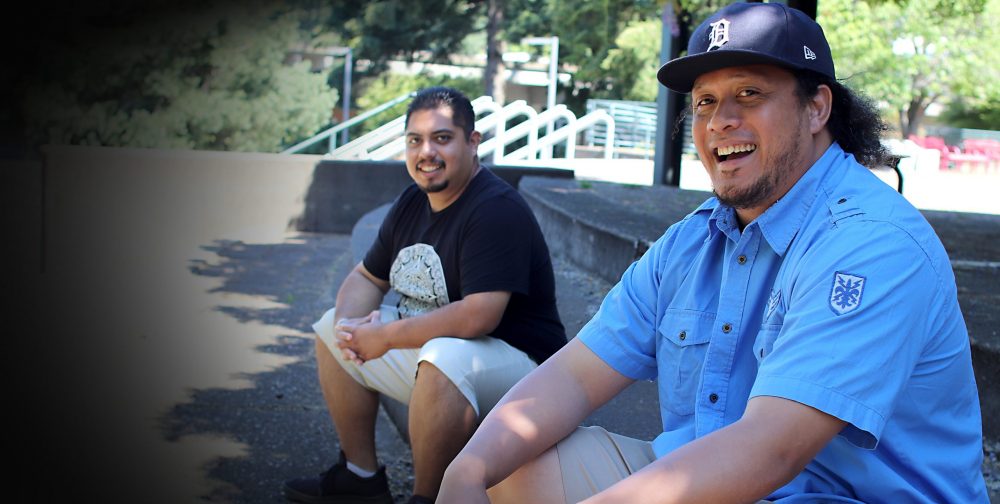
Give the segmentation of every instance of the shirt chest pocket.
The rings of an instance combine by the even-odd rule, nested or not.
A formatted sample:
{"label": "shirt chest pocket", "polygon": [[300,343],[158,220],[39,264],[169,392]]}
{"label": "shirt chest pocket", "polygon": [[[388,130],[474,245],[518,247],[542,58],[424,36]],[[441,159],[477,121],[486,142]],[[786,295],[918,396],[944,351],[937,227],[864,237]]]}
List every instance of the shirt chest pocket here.
{"label": "shirt chest pocket", "polygon": [[700,385],[703,365],[711,337],[715,316],[707,313],[687,311],[668,311],[658,329],[660,340],[659,349],[657,355],[660,402],[666,405],[666,409],[675,415],[686,416],[693,414],[696,395]]}

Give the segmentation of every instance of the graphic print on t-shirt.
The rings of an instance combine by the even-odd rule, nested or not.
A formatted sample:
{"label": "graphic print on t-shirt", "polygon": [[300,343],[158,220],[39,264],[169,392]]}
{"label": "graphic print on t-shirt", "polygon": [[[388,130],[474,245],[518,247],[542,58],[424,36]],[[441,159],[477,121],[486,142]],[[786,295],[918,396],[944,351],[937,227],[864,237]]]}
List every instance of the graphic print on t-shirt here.
{"label": "graphic print on t-shirt", "polygon": [[400,318],[406,318],[433,310],[449,303],[446,281],[440,259],[433,247],[422,243],[418,243],[400,250],[390,269],[390,283],[401,296],[398,308]]}

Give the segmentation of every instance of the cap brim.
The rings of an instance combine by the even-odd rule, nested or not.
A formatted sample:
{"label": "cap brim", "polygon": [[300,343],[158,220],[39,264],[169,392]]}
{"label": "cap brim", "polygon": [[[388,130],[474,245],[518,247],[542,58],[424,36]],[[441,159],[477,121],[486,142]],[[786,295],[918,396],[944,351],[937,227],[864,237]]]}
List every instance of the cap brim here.
{"label": "cap brim", "polygon": [[785,61],[781,59],[753,51],[732,49],[707,52],[675,59],[663,65],[657,72],[657,78],[659,82],[671,90],[681,93],[690,93],[697,78],[703,74],[723,68],[759,64],[771,64],[787,68],[793,68]]}

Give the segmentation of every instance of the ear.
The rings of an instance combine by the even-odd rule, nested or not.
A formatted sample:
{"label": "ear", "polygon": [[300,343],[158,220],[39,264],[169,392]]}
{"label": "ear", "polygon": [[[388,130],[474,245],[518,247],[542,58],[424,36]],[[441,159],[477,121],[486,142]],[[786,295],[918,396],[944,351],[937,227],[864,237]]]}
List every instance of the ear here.
{"label": "ear", "polygon": [[481,142],[482,138],[481,133],[477,131],[473,131],[470,135],[469,140],[470,145],[477,148]]}
{"label": "ear", "polygon": [[810,127],[810,131],[813,135],[817,134],[824,129],[829,119],[832,108],[832,91],[826,84],[820,84],[815,95],[809,101],[807,105],[809,115]]}

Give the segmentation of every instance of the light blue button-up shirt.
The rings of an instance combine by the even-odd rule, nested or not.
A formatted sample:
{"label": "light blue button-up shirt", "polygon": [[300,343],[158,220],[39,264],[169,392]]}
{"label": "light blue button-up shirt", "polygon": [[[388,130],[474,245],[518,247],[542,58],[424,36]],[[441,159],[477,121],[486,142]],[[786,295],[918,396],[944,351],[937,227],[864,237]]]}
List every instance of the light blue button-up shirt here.
{"label": "light blue button-up shirt", "polygon": [[642,258],[630,266],[577,337],[610,366],[632,379],[657,379],[663,432],[652,442],[657,457],[740,419],[751,396],[776,396],[803,403],[849,423],[794,480],[768,497],[779,502],[989,502],[982,476],[982,427],[967,331],[958,305],[955,281],[946,252],[928,223],[917,210],[834,143],[781,200],[740,231],[734,210],[712,198],[667,231]]}

